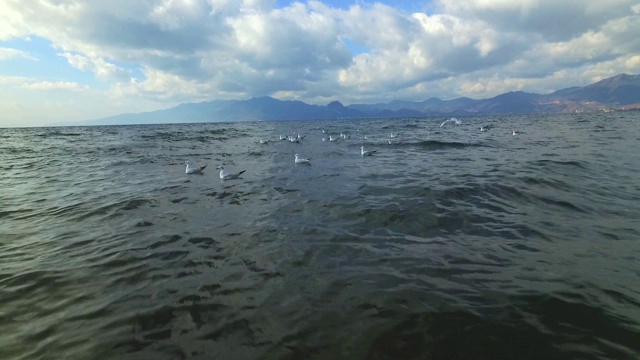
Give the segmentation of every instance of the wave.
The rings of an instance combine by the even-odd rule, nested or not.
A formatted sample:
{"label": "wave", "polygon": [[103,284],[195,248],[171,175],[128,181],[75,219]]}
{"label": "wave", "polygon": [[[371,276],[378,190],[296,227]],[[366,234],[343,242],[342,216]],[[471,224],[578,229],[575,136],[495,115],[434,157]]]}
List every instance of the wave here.
{"label": "wave", "polygon": [[4,152],[10,154],[34,154],[38,153],[38,152],[32,149],[24,147],[0,147],[0,152]]}
{"label": "wave", "polygon": [[193,131],[161,131],[153,133],[139,135],[140,139],[147,141],[151,141],[160,140],[170,142],[195,142],[206,143],[214,141],[223,141],[236,138],[240,138],[250,136],[250,134],[246,132],[233,129],[225,129],[211,130],[203,129],[205,130]]}
{"label": "wave", "polygon": [[488,147],[490,146],[482,143],[472,143],[451,141],[429,140],[424,140],[417,142],[399,142],[396,144],[392,142],[391,146],[400,146],[417,147],[428,150],[455,149],[460,149],[482,147]]}
{"label": "wave", "polygon": [[35,134],[35,136],[42,137],[58,137],[56,136],[65,137],[74,137],[86,135],[85,133],[72,133],[57,131],[49,131],[47,132],[39,133]]}
{"label": "wave", "polygon": [[138,136],[142,139],[149,140],[159,140],[174,141],[178,141],[183,138],[185,133],[181,131],[177,131],[175,132],[159,132],[151,134],[142,134]]}
{"label": "wave", "polygon": [[571,161],[573,160],[566,161],[556,160],[545,159],[541,160],[537,160],[532,162],[533,164],[538,165],[542,167],[563,166],[576,167],[582,169],[588,169],[588,164],[584,161]]}
{"label": "wave", "polygon": [[553,189],[568,191],[570,191],[573,189],[571,184],[561,180],[548,177],[529,176],[525,176],[520,179],[526,184],[529,185],[541,185]]}
{"label": "wave", "polygon": [[577,212],[583,213],[587,213],[590,211],[585,210],[571,202],[566,200],[553,199],[545,196],[536,195],[535,198],[546,204],[561,208],[564,210],[571,210]]}
{"label": "wave", "polygon": [[34,211],[31,209],[17,209],[15,210],[4,210],[0,211],[0,219],[5,218],[10,218],[15,214],[17,214],[30,213]]}
{"label": "wave", "polygon": [[[369,199],[365,208],[355,212],[353,216],[363,221],[362,227],[371,229],[386,228],[416,236],[426,237],[446,234],[462,230],[485,236],[494,236],[507,239],[539,239],[550,242],[555,237],[541,226],[536,226],[534,221],[514,224],[506,220],[510,218],[525,216],[534,208],[547,213],[561,212],[565,216],[581,216],[592,214],[594,210],[584,203],[562,196],[554,197],[546,193],[539,193],[508,184],[467,182],[464,186],[456,186],[438,189],[412,186],[395,188],[364,186],[359,189],[359,193]],[[398,199],[405,199],[389,203],[389,198]]]}
{"label": "wave", "polygon": [[[74,214],[79,212],[79,216],[74,217],[75,221],[79,221],[98,216],[105,216],[109,218],[115,217],[122,214],[123,211],[129,211],[148,206],[155,206],[157,200],[140,198],[138,199],[132,199],[117,201],[96,207],[91,207],[91,210],[79,211],[75,211]],[[85,204],[84,208],[89,207],[89,204]]]}
{"label": "wave", "polygon": [[[640,353],[640,324],[634,312],[640,305],[634,279],[639,255],[630,250],[640,231],[636,219],[640,189],[634,177],[637,162],[629,150],[638,136],[634,123],[615,122],[628,142],[608,143],[605,135],[587,131],[593,147],[566,150],[573,117],[567,117],[551,139],[537,130],[559,123],[518,122],[529,138],[516,142],[464,130],[421,133],[419,120],[369,122],[373,138],[326,144],[302,123],[276,123],[278,128],[310,134],[300,145],[257,146],[259,137],[278,136],[273,123],[114,127],[116,134],[46,138],[32,135],[45,129],[15,131],[16,137],[0,145],[8,149],[20,144],[22,152],[0,149],[0,169],[9,170],[0,180],[0,222],[12,223],[0,236],[0,286],[9,315],[0,315],[0,326],[17,330],[0,338],[16,358],[157,358],[328,358],[341,353],[343,358],[396,359],[426,358],[523,359],[633,359]],[[252,173],[243,181],[221,183],[213,170],[198,178],[184,175],[183,160],[233,164]],[[290,158],[293,147],[320,161],[301,173]],[[378,156],[362,160],[355,148],[363,144],[380,150]],[[397,144],[386,145],[390,131],[401,131]],[[355,125],[327,121],[340,132]],[[61,133],[85,133],[81,128],[67,128]],[[335,334],[365,334],[352,340]],[[244,136],[249,138],[219,143],[213,141]],[[504,124],[520,118],[504,117]]]}
{"label": "wave", "polygon": [[[439,359],[475,359],[486,358],[489,353],[494,359],[548,359],[593,358],[593,354],[601,354],[603,358],[634,358],[640,347],[634,339],[640,334],[615,323],[600,307],[565,300],[556,295],[512,296],[505,305],[497,305],[490,307],[495,314],[479,314],[475,312],[453,309],[449,310],[393,314],[394,322],[383,322],[381,333],[372,339],[367,358],[421,358],[426,354]],[[380,310],[374,311],[369,309],[378,309],[378,305],[365,303],[361,306],[373,317],[380,317]],[[576,332],[583,335],[575,337]]]}

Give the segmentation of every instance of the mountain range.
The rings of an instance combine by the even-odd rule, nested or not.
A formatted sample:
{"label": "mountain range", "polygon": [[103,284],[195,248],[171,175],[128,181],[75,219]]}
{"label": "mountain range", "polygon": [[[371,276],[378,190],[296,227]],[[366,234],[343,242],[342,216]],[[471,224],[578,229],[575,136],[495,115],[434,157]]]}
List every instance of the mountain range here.
{"label": "mountain range", "polygon": [[404,118],[411,117],[520,114],[563,113],[621,110],[640,110],[640,75],[620,74],[583,87],[573,87],[562,89],[546,95],[516,91],[509,92],[487,99],[477,100],[465,97],[449,100],[434,98],[416,102],[396,100],[388,103],[344,105],[337,100],[325,105],[312,105],[300,101],[280,100],[266,96],[242,100],[218,100],[196,103],[185,103],[169,109],[143,113],[124,114],[82,122],[88,125],[174,123],[197,122],[294,120],[368,118]]}

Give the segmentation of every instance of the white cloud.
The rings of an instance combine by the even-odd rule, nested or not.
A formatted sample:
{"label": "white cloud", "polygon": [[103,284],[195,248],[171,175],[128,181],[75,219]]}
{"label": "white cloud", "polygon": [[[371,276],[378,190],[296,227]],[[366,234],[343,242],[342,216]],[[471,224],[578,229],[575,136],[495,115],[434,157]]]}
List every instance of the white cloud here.
{"label": "white cloud", "polygon": [[38,61],[38,59],[28,53],[21,50],[10,48],[0,47],[0,60],[5,60],[15,58],[21,58],[34,61]]}
{"label": "white cloud", "polygon": [[28,83],[23,85],[22,88],[29,90],[42,91],[54,91],[59,90],[75,92],[81,92],[90,90],[88,86],[79,84],[74,82],[62,81],[51,82],[49,81],[40,81],[38,82]]}
{"label": "white cloud", "polygon": [[74,67],[82,71],[89,71],[95,74],[98,79],[106,81],[122,82],[126,82],[130,81],[130,77],[127,71],[113,64],[108,62],[101,58],[85,56],[66,52],[58,55],[67,59],[68,63]]}
{"label": "white cloud", "polygon": [[17,76],[1,76],[0,74],[0,85],[13,85],[11,86],[18,85],[22,85],[26,83],[29,79],[25,77]]}
{"label": "white cloud", "polygon": [[633,72],[638,71],[640,68],[640,55],[635,55],[624,59],[624,67],[626,71]]}
{"label": "white cloud", "polygon": [[439,7],[442,12],[467,20],[482,20],[498,31],[511,31],[523,33],[536,34],[549,41],[561,41],[568,40],[585,32],[596,30],[610,19],[624,16],[631,12],[631,7],[636,4],[636,0],[612,0],[607,2],[587,0],[513,0],[439,0]]}
{"label": "white cloud", "polygon": [[192,80],[186,80],[179,76],[161,71],[148,68],[143,71],[145,75],[146,79],[142,81],[133,80],[128,83],[121,83],[111,89],[109,96],[113,98],[134,97],[139,97],[139,96],[161,102],[174,102],[201,101],[209,99],[211,97],[208,91],[209,84],[199,82]]}
{"label": "white cloud", "polygon": [[[272,95],[312,102],[325,102],[336,98],[346,103],[383,101],[393,99],[422,100],[433,96],[447,98],[462,96],[489,97],[508,90],[546,91],[587,83],[601,74],[640,73],[640,6],[636,0],[614,0],[603,2],[588,0],[438,0],[429,6],[430,12],[411,14],[382,3],[354,1],[351,7],[335,8],[316,0],[295,3],[278,9],[274,0],[156,0],[140,1],[118,0],[91,0],[68,2],[49,0],[8,0],[0,2],[0,40],[31,37],[46,38],[71,67],[93,74],[111,88],[101,95],[109,101],[124,103],[130,99],[162,107],[180,102]],[[25,89],[87,90],[75,79],[52,73],[50,78],[26,82]],[[0,59],[28,58],[29,54],[14,49],[0,48]],[[351,42],[366,52],[353,55],[348,51]],[[132,68],[143,70],[132,74]]]}

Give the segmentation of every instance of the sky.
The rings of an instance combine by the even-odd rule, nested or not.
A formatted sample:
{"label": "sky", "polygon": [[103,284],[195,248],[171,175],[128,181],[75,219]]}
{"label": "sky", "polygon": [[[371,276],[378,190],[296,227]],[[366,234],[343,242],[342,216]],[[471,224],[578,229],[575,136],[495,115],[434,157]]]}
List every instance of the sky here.
{"label": "sky", "polygon": [[259,0],[0,0],[0,127],[39,126],[170,108],[181,103],[266,96],[323,105],[338,99],[342,104],[387,102],[393,100],[421,101],[434,97],[449,99],[465,96],[476,99],[488,98],[510,91],[525,91],[543,94],[571,86],[583,86],[620,73],[640,74],[640,0],[442,0],[420,1],[311,0],[307,1]]}

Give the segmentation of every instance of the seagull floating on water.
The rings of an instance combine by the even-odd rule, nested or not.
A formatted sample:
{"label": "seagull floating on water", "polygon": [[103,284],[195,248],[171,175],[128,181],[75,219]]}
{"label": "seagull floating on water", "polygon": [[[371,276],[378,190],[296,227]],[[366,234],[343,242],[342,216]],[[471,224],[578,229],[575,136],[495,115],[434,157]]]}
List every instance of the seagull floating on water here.
{"label": "seagull floating on water", "polygon": [[332,142],[338,141],[340,138],[334,138],[331,134],[329,137],[329,141]]}
{"label": "seagull floating on water", "polygon": [[457,125],[460,125],[461,123],[461,121],[456,118],[453,117],[448,120],[445,121],[439,126],[442,127],[447,124],[451,122],[453,122]]}
{"label": "seagull floating on water", "polygon": [[485,132],[487,130],[485,128],[481,126],[480,129],[481,132]]}
{"label": "seagull floating on water", "polygon": [[399,135],[397,134],[390,133],[390,138],[395,138]]}
{"label": "seagull floating on water", "polygon": [[220,169],[220,179],[225,180],[235,179],[239,178],[241,174],[242,174],[247,170],[243,170],[239,172],[235,173],[230,173],[224,170],[224,169],[223,165],[221,165],[216,168],[219,169]]}
{"label": "seagull floating on water", "polygon": [[186,168],[185,173],[188,174],[202,174],[204,169],[208,166],[206,165],[199,167],[192,167],[189,161],[185,161]]}
{"label": "seagull floating on water", "polygon": [[296,164],[310,164],[310,159],[301,158],[298,154],[295,154],[294,156],[295,160],[294,160]]}
{"label": "seagull floating on water", "polygon": [[364,150],[364,146],[362,146],[360,147],[361,151],[361,155],[364,156],[370,156],[377,152],[378,151],[372,150],[374,151],[366,151]]}
{"label": "seagull floating on water", "polygon": [[260,144],[267,144],[271,141],[269,140],[263,140],[261,139],[259,140]]}
{"label": "seagull floating on water", "polygon": [[514,136],[517,135],[516,131],[514,131],[516,130],[512,131],[512,135]]}

